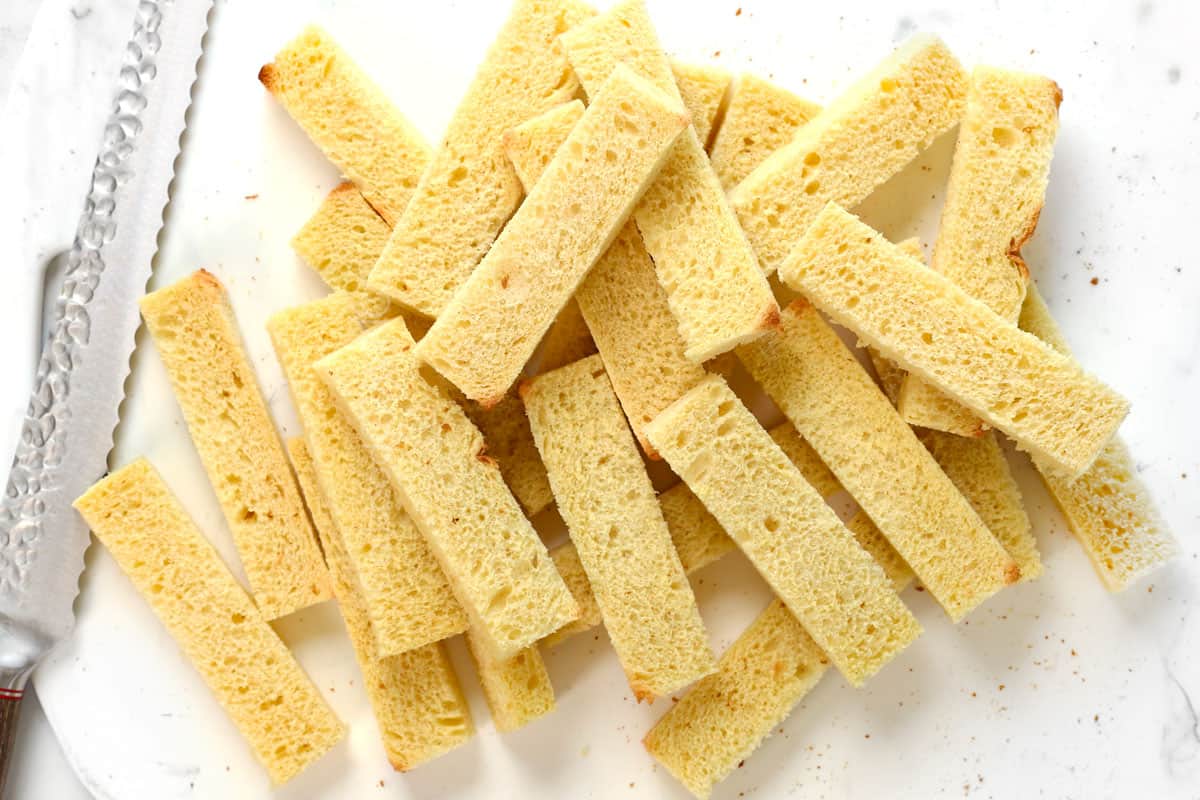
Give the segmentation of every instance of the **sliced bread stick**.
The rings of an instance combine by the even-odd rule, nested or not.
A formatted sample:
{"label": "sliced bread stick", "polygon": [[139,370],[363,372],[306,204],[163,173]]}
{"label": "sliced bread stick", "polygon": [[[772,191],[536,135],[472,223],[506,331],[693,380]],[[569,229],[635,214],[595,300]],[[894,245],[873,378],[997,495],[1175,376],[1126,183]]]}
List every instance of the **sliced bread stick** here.
{"label": "sliced bread stick", "polygon": [[802,126],[816,116],[821,107],[753,74],[744,74],[734,81],[724,118],[711,147],[710,159],[723,187],[728,190],[735,186],[774,151],[789,143]]}
{"label": "sliced bread stick", "polygon": [[312,369],[315,361],[354,340],[363,330],[389,317],[387,301],[357,293],[341,293],[275,314],[268,322],[268,331],[289,385],[316,468],[321,495],[347,550],[381,657],[400,654],[465,631],[468,621],[439,565],[413,521],[407,516],[386,476],[378,469],[354,428],[338,411],[333,398]]}
{"label": "sliced bread stick", "polygon": [[[633,214],[687,347],[685,356],[699,364],[760,335],[776,322],[778,308],[694,128],[689,128],[677,143],[657,180],[649,189]],[[608,12],[583,23],[559,38],[585,90],[592,98],[617,65],[623,64],[678,98],[678,88],[642,0],[623,0]]]}
{"label": "sliced bread stick", "polygon": [[486,256],[418,345],[416,355],[485,407],[499,400],[512,385],[552,322],[584,277],[609,246],[689,121],[681,103],[622,67],[606,82]]}
{"label": "sliced bread stick", "polygon": [[[704,377],[704,368],[685,357],[686,347],[635,222],[629,220],[577,289],[574,298],[600,352],[617,396],[643,451],[653,460],[658,457],[642,433],[645,424]],[[506,150],[528,190],[538,178],[583,111],[581,104],[577,110],[555,110],[529,120],[506,136]]]}
{"label": "sliced bread stick", "polygon": [[321,495],[311,455],[302,437],[295,437],[287,441],[287,447],[316,530],[319,535],[333,581],[335,595],[363,677],[363,684],[375,716],[389,763],[398,771],[405,771],[431,760],[465,743],[475,733],[470,711],[443,643],[437,642],[399,655],[381,659],[378,654],[367,609],[355,579],[353,565]]}
{"label": "sliced bread stick", "polygon": [[699,140],[704,146],[710,141],[731,80],[730,72],[710,64],[693,64],[671,59],[670,67],[681,98],[690,115]]}
{"label": "sliced bread stick", "polygon": [[[1136,465],[1123,440],[1116,435],[1105,446],[1088,470],[1074,480],[1065,477],[1051,465],[1036,459],[1035,464],[1075,536],[1091,561],[1105,587],[1112,592],[1122,591],[1140,578],[1159,568],[1178,555],[1179,547],[1157,511],[1148,488],[1138,476]],[[1030,282],[1020,315],[1020,327],[1066,356],[1071,354],[1067,343],[1035,285]]]}
{"label": "sliced bread stick", "polygon": [[278,618],[332,597],[330,580],[300,494],[244,346],[223,286],[208,272],[201,269],[177,283],[144,296],[140,302],[142,314],[164,364],[193,441],[227,521],[257,605],[266,620]]}
{"label": "sliced bread stick", "polygon": [[1114,433],[1128,410],[1128,403],[1111,389],[1083,371],[1077,363],[1006,321],[940,274],[914,260],[848,212],[832,204],[821,213],[781,269],[781,278],[822,310],[900,366],[917,374],[1012,438],[1018,446],[1073,478],[1085,471]]}
{"label": "sliced bread stick", "polygon": [[[1058,85],[1047,77],[988,67],[977,67],[972,73],[931,266],[1010,322],[1017,320],[1030,276],[1020,250],[1034,233],[1043,204],[1058,125],[1058,110],[1063,95]],[[906,379],[898,405],[901,415],[912,424],[965,436],[980,433],[979,419],[917,378]]]}
{"label": "sliced bread stick", "polygon": [[561,52],[553,45],[556,36],[595,12],[578,0],[516,0],[510,15],[494,41],[448,125],[440,145],[420,180],[411,201],[397,220],[389,243],[369,278],[369,288],[429,317],[436,317],[465,282],[521,202],[522,193],[517,178],[500,148],[502,133],[529,118],[573,98],[579,86]]}
{"label": "sliced bread stick", "polygon": [[958,620],[984,600],[1019,577],[1017,566],[835,333],[811,304],[800,298],[783,311],[780,329],[738,350],[740,360],[911,567],[953,620]]}
{"label": "sliced bread stick", "polygon": [[540,540],[507,487],[495,462],[486,454],[482,437],[445,387],[429,382],[413,352],[415,345],[401,318],[381,325],[314,365],[314,369],[332,392],[340,408],[354,426],[379,467],[383,469],[441,565],[471,623],[472,633],[493,659],[505,660],[578,616],[578,609]]}
{"label": "sliced bread stick", "polygon": [[148,461],[140,459],[100,480],[73,504],[172,635],[248,743],[276,786],[287,782],[340,741],[347,731],[325,700]]}
{"label": "sliced bread stick", "polygon": [[611,640],[638,701],[670,694],[712,671],[715,662],[708,647],[707,634],[649,478],[599,356],[593,356],[523,383],[521,389],[534,437],[547,469],[559,509],[589,580]]}
{"label": "sliced bread stick", "polygon": [[277,54],[274,61],[262,67],[258,78],[321,150],[357,188],[380,216],[394,224],[408,203],[432,155],[429,146],[419,132],[325,30],[311,25]]}
{"label": "sliced bread stick", "polygon": [[[681,482],[660,494],[658,500],[675,548],[685,572],[690,575],[721,558],[737,546],[686,484]],[[581,608],[581,617],[543,641],[548,646],[552,646],[574,634],[601,624],[602,620],[589,584],[573,544],[568,542],[551,551],[551,555]],[[797,432],[791,422],[784,422],[768,431],[771,437],[811,485],[827,500],[842,489],[836,478]],[[909,581],[912,576],[911,570],[866,514],[859,511],[845,524],[861,546],[871,554],[893,581]]]}
{"label": "sliced bread stick", "polygon": [[920,625],[896,595],[879,565],[868,554],[719,376],[712,375],[657,417],[647,428],[647,435],[667,461],[695,493],[853,685],[860,685],[919,635]]}
{"label": "sliced bread stick", "polygon": [[509,658],[496,659],[478,637],[469,631],[466,638],[495,727],[498,731],[510,733],[555,710],[554,690],[539,648],[536,644],[523,648]]}
{"label": "sliced bread stick", "polygon": [[[702,679],[652,727],[642,742],[651,755],[698,798],[707,798],[715,785],[735,770],[788,715],[795,706],[824,676],[830,660],[782,602],[775,598],[723,654],[714,673]],[[911,583],[913,576],[881,537],[873,541],[884,550],[872,553],[884,568],[897,592]],[[847,524],[852,530],[871,523],[859,514]],[[866,539],[858,538],[870,550]]]}
{"label": "sliced bread stick", "polygon": [[917,435],[942,470],[970,505],[1019,568],[1019,582],[1033,581],[1042,575],[1043,567],[1029,517],[1024,508],[1019,488],[1013,476],[995,433],[990,430],[980,437],[962,437],[940,431],[918,429]]}
{"label": "sliced bread stick", "polygon": [[778,268],[820,210],[831,200],[849,208],[857,204],[960,120],[965,106],[967,76],[955,58],[938,38],[918,33],[814,117],[790,142],[770,156],[729,193],[731,202],[765,270],[772,272]]}

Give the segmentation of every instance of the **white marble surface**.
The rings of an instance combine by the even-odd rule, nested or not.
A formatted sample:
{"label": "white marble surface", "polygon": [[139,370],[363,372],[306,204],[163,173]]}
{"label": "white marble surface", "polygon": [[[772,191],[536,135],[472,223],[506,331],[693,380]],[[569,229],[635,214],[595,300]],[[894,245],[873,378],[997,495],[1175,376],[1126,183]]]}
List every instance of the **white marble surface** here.
{"label": "white marble surface", "polygon": [[[1041,582],[1008,590],[955,627],[923,595],[906,594],[927,634],[860,692],[835,677],[824,681],[717,796],[906,796],[1200,797],[1200,619],[1195,615],[1200,497],[1200,437],[1193,408],[1200,391],[1200,275],[1186,237],[1200,218],[1200,54],[1194,48],[1200,13],[1192,2],[1148,0],[1099,4],[1086,14],[1037,0],[981,4],[867,2],[823,5],[724,0],[697,7],[682,0],[650,0],[666,46],[682,56],[764,74],[822,101],[915,28],[941,33],[967,63],[986,62],[1047,72],[1064,86],[1062,128],[1041,228],[1025,255],[1081,360],[1133,399],[1134,410],[1123,431],[1186,553],[1179,563],[1120,597],[1104,593],[1023,459],[1015,459],[1048,569]],[[504,12],[494,2],[433,4],[415,11],[367,1],[276,0],[221,6],[156,281],[160,285],[202,264],[224,278],[278,422],[289,433],[298,430],[261,324],[272,310],[319,292],[317,282],[289,253],[286,242],[337,176],[252,81],[254,71],[302,22],[315,18],[326,23],[434,140]],[[461,647],[454,650],[481,733],[469,746],[409,775],[395,776],[380,761],[370,719],[335,618],[326,607],[289,620],[280,631],[352,729],[351,739],[278,797],[362,797],[369,788],[386,797],[486,797],[494,786],[533,796],[684,797],[683,792],[642,752],[637,740],[663,707],[633,706],[605,637],[578,639],[547,657],[561,705],[555,714],[503,739],[493,731]],[[98,797],[220,797],[230,800],[267,797],[266,783],[197,679],[104,553],[93,548],[83,586],[78,637],[36,679],[71,757]],[[139,359],[116,462],[143,451],[152,457],[228,559],[233,551],[153,355]],[[867,218],[894,236],[931,232],[952,143],[945,139],[863,207]],[[703,575],[696,589],[717,650],[723,649],[765,600],[765,589],[742,560],[732,556]],[[20,797],[74,798],[80,791],[46,783],[62,775],[43,728],[32,712],[25,727],[39,738],[19,763]],[[82,51],[65,39],[42,56],[46,68]],[[94,25],[122,0],[98,1],[77,25]],[[0,29],[21,10],[10,0],[0,7]],[[63,118],[47,114],[42,133]]]}

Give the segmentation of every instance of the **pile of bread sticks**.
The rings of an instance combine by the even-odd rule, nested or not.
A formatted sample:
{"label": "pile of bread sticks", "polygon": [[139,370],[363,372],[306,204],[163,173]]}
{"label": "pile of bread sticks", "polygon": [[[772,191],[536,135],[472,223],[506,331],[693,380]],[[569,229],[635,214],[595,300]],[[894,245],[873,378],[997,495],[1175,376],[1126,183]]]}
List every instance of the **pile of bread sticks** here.
{"label": "pile of bread sticks", "polygon": [[[465,743],[475,727],[443,641],[465,634],[497,730],[510,731],[554,710],[554,693],[540,650],[603,623],[637,701],[683,694],[644,737],[645,749],[697,797],[704,797],[768,735],[831,666],[858,687],[918,638],[923,630],[898,593],[918,581],[956,622],[1008,585],[1037,578],[1044,568],[999,434],[1030,456],[1107,589],[1118,592],[1176,552],[1117,432],[1129,404],[1074,362],[1020,255],[1042,208],[1063,96],[1052,79],[982,65],[968,72],[938,38],[917,34],[823,108],[761,78],[668,60],[642,0],[623,0],[603,14],[576,0],[517,0],[436,149],[320,27],[306,29],[259,72],[259,80],[345,176],[292,242],[333,291],[327,297],[276,313],[267,326],[303,428],[303,437],[280,441],[219,280],[204,270],[144,297],[141,309],[235,541],[251,592],[237,582],[152,466],[140,459],[103,479],[76,506],[187,653],[276,784],[288,781],[339,741],[346,730],[268,622],[333,597],[340,606],[392,766],[405,771]],[[955,125],[959,128],[943,216],[928,266],[916,241],[891,243],[849,211]],[[687,576],[739,548],[778,596],[723,655],[714,655]],[[751,412],[735,371],[747,373],[787,419],[768,431]],[[554,503],[570,540],[549,550],[530,519]],[[658,493],[646,470],[648,461],[663,460],[679,481]],[[825,500],[844,490],[858,506],[845,521]],[[856,335],[861,353],[846,345],[834,324]]]}

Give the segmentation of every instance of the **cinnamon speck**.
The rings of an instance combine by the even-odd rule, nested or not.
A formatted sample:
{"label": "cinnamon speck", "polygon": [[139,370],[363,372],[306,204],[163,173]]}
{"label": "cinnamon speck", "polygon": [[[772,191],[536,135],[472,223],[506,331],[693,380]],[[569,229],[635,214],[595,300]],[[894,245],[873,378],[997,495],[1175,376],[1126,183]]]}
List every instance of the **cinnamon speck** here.
{"label": "cinnamon speck", "polygon": [[1098,285],[1099,281],[1100,280],[1096,277],[1092,277],[1090,280],[1090,284],[1094,286]]}
{"label": "cinnamon speck", "polygon": [[735,12],[735,17],[738,17],[742,15],[742,8],[739,7]]}
{"label": "cinnamon speck", "polygon": [[1005,684],[999,684],[998,689],[1000,690],[998,691],[1003,691],[1005,688]]}
{"label": "cinnamon speck", "polygon": [[244,199],[248,201],[252,201],[259,198],[259,194],[256,193],[252,194],[248,194],[244,196]]}
{"label": "cinnamon speck", "polygon": [[1073,647],[1070,652],[1070,653],[1072,657],[1076,657],[1078,655],[1076,650]]}
{"label": "cinnamon speck", "polygon": [[738,762],[737,768],[741,769],[744,765],[746,761],[742,760]]}
{"label": "cinnamon speck", "polygon": [[713,57],[718,57],[718,59],[721,55],[721,50],[717,50],[713,52]]}

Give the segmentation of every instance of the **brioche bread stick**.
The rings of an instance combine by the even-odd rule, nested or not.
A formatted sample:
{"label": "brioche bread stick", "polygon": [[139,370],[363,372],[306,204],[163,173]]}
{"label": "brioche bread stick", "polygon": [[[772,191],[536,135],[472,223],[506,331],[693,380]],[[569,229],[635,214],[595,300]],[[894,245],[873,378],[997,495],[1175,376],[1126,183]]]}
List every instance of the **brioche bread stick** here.
{"label": "brioche bread stick", "polygon": [[960,120],[964,109],[968,78],[959,64],[938,38],[918,33],[807,123],[789,143],[771,155],[730,192],[731,202],[765,270],[772,272],[780,265],[820,210],[830,201],[849,207],[861,201]]}
{"label": "brioche bread stick", "polygon": [[[1030,275],[1019,251],[1035,231],[1043,203],[1058,125],[1058,109],[1063,95],[1057,84],[1047,77],[979,66],[972,72],[964,117],[961,124],[931,266],[1003,318],[1017,321]],[[915,377],[906,380],[898,405],[901,415],[911,424],[964,436],[979,435],[982,425],[975,416]]]}
{"label": "brioche bread stick", "polygon": [[408,203],[432,155],[425,139],[329,34],[317,26],[310,26],[278,53],[274,61],[262,67],[258,79],[322,151],[357,188],[379,215],[394,224]]}
{"label": "brioche bread stick", "polygon": [[228,299],[219,280],[203,269],[176,283],[142,297],[141,312],[164,364],[193,441],[228,524],[257,605],[265,620],[278,618],[332,597],[329,577],[294,478],[242,342]]}
{"label": "brioche bread stick", "polygon": [[303,438],[295,437],[287,441],[287,447],[316,530],[319,535],[334,585],[334,592],[363,677],[363,684],[374,713],[389,762],[397,771],[405,771],[431,760],[466,742],[474,733],[470,711],[442,642],[437,642],[393,657],[379,658],[365,604],[355,581],[353,566],[321,496],[313,463]]}
{"label": "brioche bread stick", "polygon": [[417,527],[404,511],[386,476],[377,468],[353,426],[339,414],[333,399],[312,368],[315,361],[355,339],[364,329],[388,317],[388,302],[362,294],[343,292],[275,314],[268,322],[268,330],[289,385],[316,469],[321,494],[348,556],[369,617],[380,657],[400,654],[465,631],[468,622],[438,564]]}
{"label": "brioche bread stick", "polygon": [[852,684],[860,685],[920,634],[920,625],[896,595],[881,568],[862,547],[719,376],[712,375],[657,417],[646,429],[657,449],[714,516]]}
{"label": "brioche bread stick", "polygon": [[102,479],[74,502],[75,506],[124,571],[198,671],[247,742],[275,785],[286,783],[341,740],[346,731],[325,700],[148,461],[140,459]]}
{"label": "brioche bread stick", "polygon": [[[661,493],[658,501],[683,569],[689,575],[718,560],[736,547],[719,523],[685,484],[681,482]],[[552,558],[581,608],[580,618],[542,641],[549,647],[575,634],[601,624],[600,614],[574,545],[568,542],[551,551]],[[820,460],[815,451],[800,436],[789,421],[770,429],[769,434],[810,484],[827,500],[842,489],[836,478]],[[866,515],[860,511],[845,524],[856,539],[880,564],[893,581],[912,579],[912,572]]]}
{"label": "brioche bread stick", "polygon": [[491,46],[449,124],[440,145],[418,183],[413,198],[396,221],[390,241],[369,278],[369,288],[429,317],[436,317],[465,282],[521,202],[522,193],[515,174],[500,148],[504,131],[575,96],[579,87],[567,61],[554,45],[555,37],[595,12],[578,0],[516,0],[511,14]]}
{"label": "brioche bread stick", "polygon": [[[1020,492],[994,432],[988,431],[977,437],[962,437],[931,430],[917,432],[918,436],[942,469],[1016,563],[1020,571],[1020,582],[1033,581],[1042,574],[1043,568],[1029,518],[1024,508]],[[904,371],[869,346],[867,351],[881,389],[894,406],[897,402],[905,375]],[[912,238],[896,244],[898,248],[917,260],[922,260],[923,255],[919,240]]]}
{"label": "brioche bread stick", "polygon": [[547,469],[559,509],[583,565],[611,639],[633,692],[639,701],[667,695],[695,681],[715,668],[705,628],[644,466],[599,356],[593,356],[523,383],[521,389],[534,437]]}
{"label": "brioche bread stick", "polygon": [[[1105,446],[1088,470],[1072,481],[1037,458],[1034,462],[1047,487],[1106,588],[1112,592],[1122,591],[1138,579],[1160,567],[1178,554],[1178,544],[1164,524],[1125,444],[1119,436],[1114,436]],[[1067,343],[1035,285],[1030,281],[1020,315],[1020,327],[1066,356],[1071,356]]]}
{"label": "brioche bread stick", "polygon": [[707,64],[692,64],[671,59],[670,67],[681,98],[690,115],[700,143],[706,146],[711,139],[715,125],[731,81],[731,74],[722,68]]}
{"label": "brioche bread stick", "polygon": [[[699,364],[760,335],[776,322],[778,307],[693,127],[680,138],[658,177],[633,214],[687,347],[685,356]],[[642,0],[624,0],[607,13],[594,18],[560,36],[560,40],[585,90],[592,98],[616,66],[622,63],[677,98],[679,92]]]}
{"label": "brioche bread stick", "polygon": [[438,560],[471,623],[472,633],[492,658],[503,661],[577,617],[578,609],[541,541],[506,486],[495,462],[485,454],[483,438],[445,388],[428,382],[414,353],[414,343],[401,318],[382,325],[320,361],[313,367],[333,393],[342,412],[349,418],[379,467],[384,470]]}
{"label": "brioche bread stick", "polygon": [[[634,220],[629,220],[577,289],[574,300],[580,309],[603,360],[615,392],[643,451],[651,458],[659,458],[643,434],[645,424],[704,377],[704,368],[685,357],[686,347]],[[505,148],[528,190],[539,178],[546,164],[570,132],[571,120],[582,114],[582,104],[575,110],[555,110],[529,120],[506,135]]]}
{"label": "brioche bread stick", "polygon": [[[649,753],[698,798],[708,798],[714,786],[734,771],[787,716],[795,706],[824,676],[830,660],[780,599],[774,599],[723,654],[714,673],[702,679],[652,727],[642,741]],[[873,539],[858,538],[884,568],[897,593],[911,583],[913,576],[882,537]],[[847,524],[852,530],[871,523],[861,512]],[[871,550],[872,545],[883,548],[878,551]]]}
{"label": "brioche bread stick", "polygon": [[496,659],[473,632],[468,631],[466,638],[495,727],[500,732],[512,732],[555,710],[554,690],[539,648],[536,644],[523,648],[507,659]]}
{"label": "brioche bread stick", "polygon": [[[390,229],[361,196],[352,184],[343,183],[330,192],[319,208],[292,241],[293,248],[317,271],[331,288],[355,291],[364,285],[368,274],[387,240]],[[512,394],[493,408],[484,410],[476,404],[464,401],[464,408],[485,437],[490,455],[498,461],[503,476],[528,516],[537,514],[553,501],[543,465],[532,440],[521,402]],[[421,315],[400,309],[399,313],[415,337],[422,337],[431,323]],[[572,359],[588,354],[580,346],[562,342],[560,357]],[[591,341],[585,324],[580,321],[587,343]]]}
{"label": "brioche bread stick", "polygon": [[1032,530],[1032,525],[1023,505],[1020,491],[994,432],[988,430],[982,437],[964,437],[933,430],[918,430],[917,436],[949,479],[1015,563],[1019,571],[1019,582],[1033,581],[1042,575],[1043,566]]}
{"label": "brioche bread stick", "polygon": [[784,281],[888,358],[925,379],[1013,439],[1019,447],[1075,478],[1090,465],[1128,412],[1128,402],[1083,370],[1077,363],[1009,323],[935,271],[910,258],[850,213],[832,204],[820,213],[780,271]]}
{"label": "brioche bread stick", "polygon": [[800,128],[820,112],[821,107],[753,74],[744,74],[735,80],[724,118],[713,142],[710,159],[723,187],[728,190],[735,186],[774,151],[789,143]]}
{"label": "brioche bread stick", "polygon": [[1019,569],[839,338],[812,305],[800,298],[783,311],[780,329],[737,351],[744,365],[887,538],[955,622],[1001,588],[1017,580]]}
{"label": "brioche bread stick", "polygon": [[444,310],[415,351],[419,357],[461,389],[466,396],[486,406],[498,401],[511,386],[558,313],[625,223],[628,215],[658,171],[672,145],[689,124],[682,104],[622,67],[602,87],[482,262]]}

